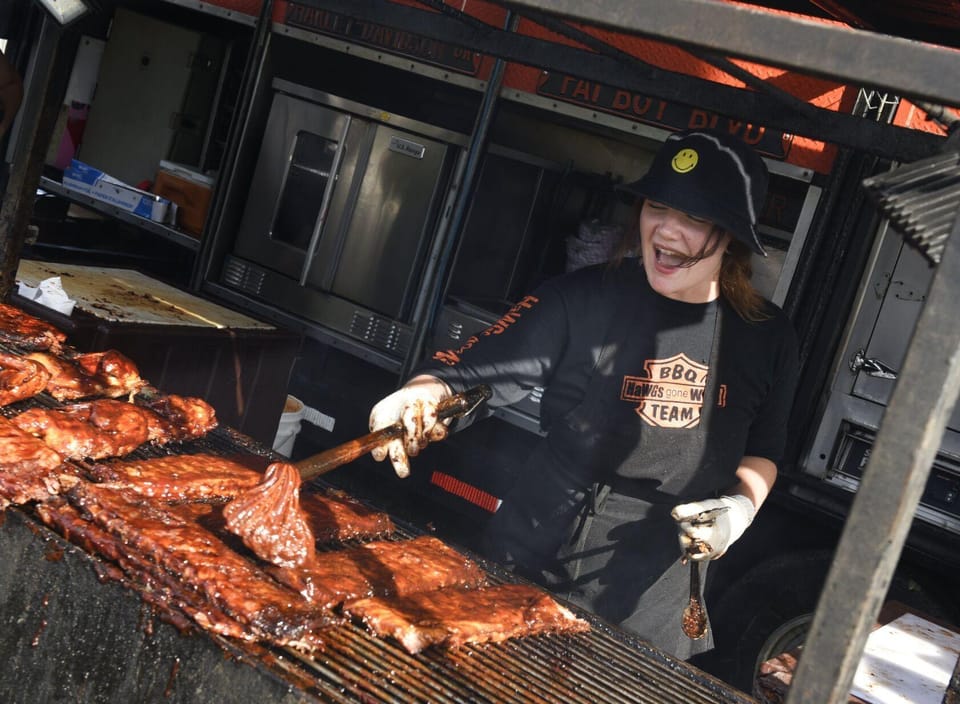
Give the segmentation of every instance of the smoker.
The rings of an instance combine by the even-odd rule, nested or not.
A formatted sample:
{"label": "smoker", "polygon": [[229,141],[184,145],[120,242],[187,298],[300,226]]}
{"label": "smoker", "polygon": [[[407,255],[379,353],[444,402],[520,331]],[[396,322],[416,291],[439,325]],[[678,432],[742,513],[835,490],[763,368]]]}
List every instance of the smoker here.
{"label": "smoker", "polygon": [[369,357],[387,368],[403,361],[410,347],[418,292],[450,179],[465,139],[463,135],[276,78],[272,102],[233,251],[227,256],[221,276],[222,284],[304,319],[336,338],[373,353]]}

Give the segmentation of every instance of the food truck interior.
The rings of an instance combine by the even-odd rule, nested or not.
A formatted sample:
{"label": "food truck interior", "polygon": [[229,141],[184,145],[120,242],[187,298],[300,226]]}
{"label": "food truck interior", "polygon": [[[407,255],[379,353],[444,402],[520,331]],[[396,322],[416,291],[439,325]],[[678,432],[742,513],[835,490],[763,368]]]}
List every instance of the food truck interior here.
{"label": "food truck interior", "polygon": [[[289,456],[299,460],[367,433],[368,411],[433,350],[455,348],[494,323],[538,283],[567,271],[607,261],[619,245],[629,249],[636,213],[616,187],[643,174],[658,145],[675,129],[711,125],[739,135],[760,149],[772,175],[759,233],[770,256],[755,262],[754,284],[790,315],[801,337],[802,379],[791,425],[790,450],[768,510],[712,575],[707,591],[718,641],[717,651],[698,665],[750,693],[761,662],[802,642],[911,340],[936,269],[902,237],[864,192],[862,181],[956,146],[959,96],[936,82],[944,47],[960,48],[960,12],[946,3],[756,2],[764,14],[849,32],[848,43],[888,36],[938,48],[928,70],[872,65],[873,53],[807,70],[784,37],[782,70],[761,53],[733,64],[714,43],[693,46],[683,22],[677,39],[614,31],[610,13],[590,32],[550,14],[552,3],[304,0],[300,2],[84,0],[85,14],[60,27],[38,0],[14,0],[8,10],[6,54],[21,71],[29,91],[12,129],[0,144],[8,161],[38,153],[27,226],[15,258],[37,264],[128,268],[254,321],[245,333],[208,332],[210,362],[193,367],[175,352],[197,345],[197,333],[176,326],[165,341],[146,340],[109,322],[85,318],[92,345],[119,344],[157,361],[147,369],[172,388],[208,393],[234,367],[246,381],[218,391],[217,402],[240,430],[269,445],[289,394],[307,407]],[[538,388],[524,400],[423,451],[405,481],[366,456],[326,476],[329,482],[468,549],[479,550],[479,527],[493,514],[540,436]],[[947,623],[960,624],[955,588],[960,587],[960,419],[955,409],[946,424],[890,594]],[[118,188],[166,204],[146,216],[74,185],[78,161],[123,183]],[[12,175],[4,207],[31,174]],[[896,60],[906,45],[878,45]],[[737,20],[755,30],[746,11]]]}

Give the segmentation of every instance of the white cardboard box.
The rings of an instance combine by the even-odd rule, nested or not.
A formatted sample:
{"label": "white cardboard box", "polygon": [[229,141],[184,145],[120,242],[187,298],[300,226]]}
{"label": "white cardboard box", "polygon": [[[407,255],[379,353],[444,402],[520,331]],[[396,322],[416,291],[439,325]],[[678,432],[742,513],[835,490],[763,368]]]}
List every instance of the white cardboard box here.
{"label": "white cardboard box", "polygon": [[158,222],[164,222],[170,201],[160,196],[128,185],[93,167],[78,160],[74,159],[64,172],[63,179],[63,186],[142,217]]}

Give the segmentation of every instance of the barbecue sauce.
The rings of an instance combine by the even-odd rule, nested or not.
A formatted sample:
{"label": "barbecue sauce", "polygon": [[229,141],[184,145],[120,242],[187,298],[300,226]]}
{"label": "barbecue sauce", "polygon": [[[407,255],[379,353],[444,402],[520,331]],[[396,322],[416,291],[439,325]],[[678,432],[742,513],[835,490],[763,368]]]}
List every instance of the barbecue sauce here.
{"label": "barbecue sauce", "polygon": [[694,640],[702,638],[706,635],[707,629],[707,619],[702,605],[696,596],[691,595],[688,605],[683,611],[682,616],[682,629],[685,635]]}
{"label": "barbecue sauce", "polygon": [[283,461],[268,465],[261,483],[240,495],[224,507],[223,513],[228,530],[239,537],[260,558],[281,567],[295,567],[313,559],[315,552],[315,539],[299,501],[300,474],[296,467]]}

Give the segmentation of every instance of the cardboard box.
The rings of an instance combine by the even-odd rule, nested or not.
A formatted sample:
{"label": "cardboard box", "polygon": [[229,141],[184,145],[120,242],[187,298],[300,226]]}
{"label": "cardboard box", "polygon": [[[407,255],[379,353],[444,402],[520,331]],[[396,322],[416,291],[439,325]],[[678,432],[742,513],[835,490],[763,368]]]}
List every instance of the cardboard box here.
{"label": "cardboard box", "polygon": [[154,184],[154,192],[168,199],[177,205],[177,215],[175,223],[180,229],[199,238],[203,230],[213,191],[213,179],[181,165],[161,160]]}
{"label": "cardboard box", "polygon": [[74,159],[63,175],[63,186],[144,218],[159,222],[165,221],[170,201],[158,195],[141,190],[124,183],[89,165]]}

